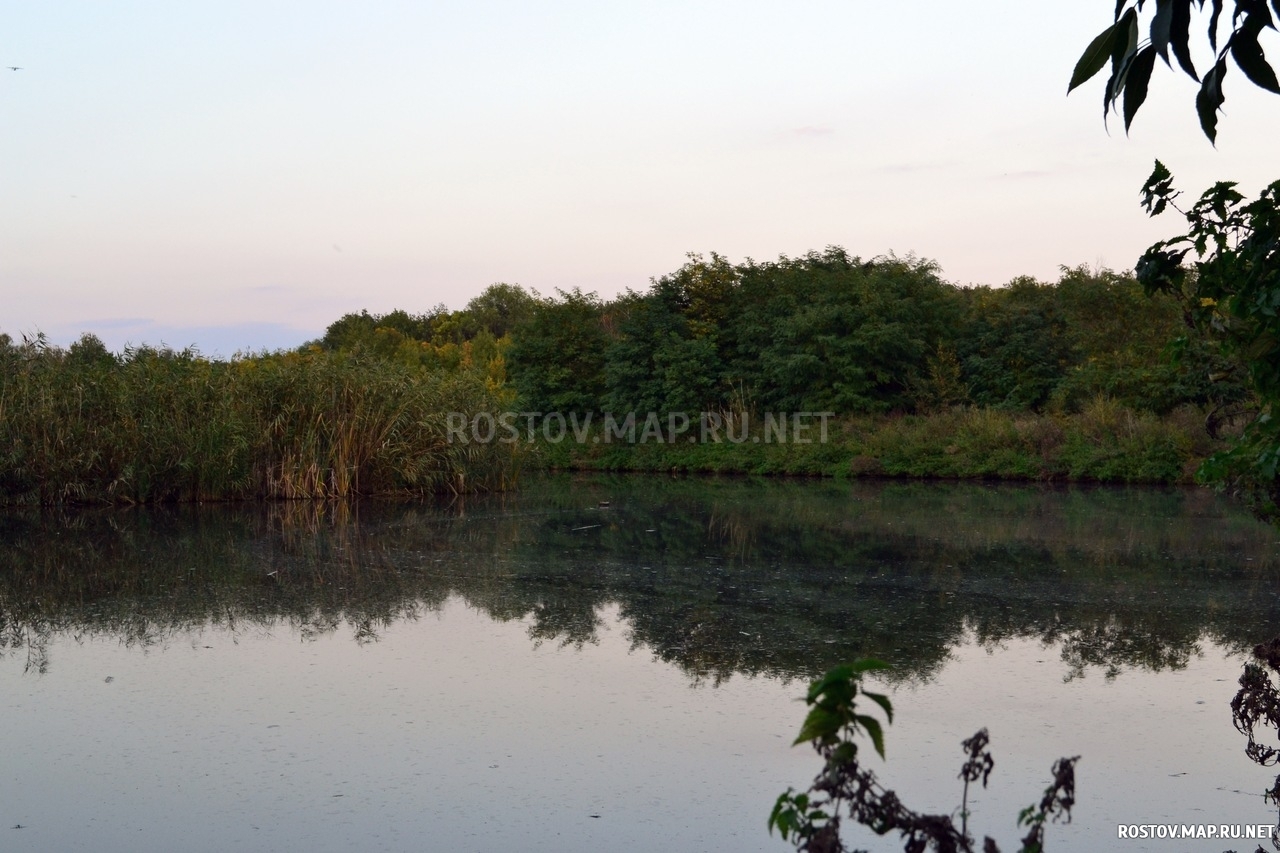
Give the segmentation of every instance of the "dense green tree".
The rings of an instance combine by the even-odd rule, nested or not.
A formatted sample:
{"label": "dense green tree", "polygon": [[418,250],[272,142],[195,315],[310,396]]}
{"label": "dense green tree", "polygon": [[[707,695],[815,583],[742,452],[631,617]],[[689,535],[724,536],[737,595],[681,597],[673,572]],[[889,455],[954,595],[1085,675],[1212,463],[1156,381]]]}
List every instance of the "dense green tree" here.
{"label": "dense green tree", "polygon": [[1065,269],[1056,289],[1072,345],[1074,365],[1055,390],[1053,404],[1074,412],[1096,397],[1108,397],[1134,409],[1164,414],[1183,404],[1210,408],[1244,399],[1248,393],[1243,384],[1226,373],[1226,362],[1206,345],[1201,337],[1187,336],[1186,316],[1179,302],[1167,294],[1147,294],[1132,273],[1123,275],[1107,270],[1093,273],[1083,268]]}
{"label": "dense green tree", "polygon": [[518,285],[495,282],[468,303],[461,313],[467,317],[469,326],[475,329],[477,335],[481,330],[486,331],[496,339],[510,333],[532,318],[538,303],[537,296]]}
{"label": "dense green tree", "polygon": [[1181,357],[1176,363],[1169,358],[1173,341],[1188,330],[1178,301],[1166,296],[1149,298],[1134,276],[1107,271],[1065,267],[1057,283],[1043,283],[1024,276],[1001,288],[979,287],[965,290],[965,320],[954,330],[954,347],[963,369],[961,377],[969,402],[1006,409],[1050,409],[1077,413],[1097,398],[1107,398],[1135,410],[1165,414],[1182,405],[1214,406],[1224,401],[1241,399],[1247,393],[1239,382],[1214,381],[1210,376],[1220,376],[1224,362],[1194,338],[1185,342]]}
{"label": "dense green tree", "polygon": [[525,409],[543,411],[679,412],[722,411],[832,411],[844,414],[902,411],[934,411],[968,403],[1014,410],[1080,411],[1101,396],[1136,410],[1165,413],[1185,403],[1214,407],[1248,396],[1241,382],[1222,381],[1227,360],[1196,335],[1183,342],[1181,364],[1169,363],[1165,350],[1190,316],[1171,295],[1149,300],[1133,276],[1066,268],[1056,284],[1021,277],[1006,287],[958,288],[942,280],[931,262],[891,257],[865,261],[833,246],[801,257],[733,265],[719,255],[692,255],[680,269],[609,302],[576,290],[543,300],[514,285],[494,284],[459,312],[349,314],[332,325],[320,346],[438,370],[481,369],[496,390],[509,378]]}
{"label": "dense green tree", "polygon": [[606,374],[608,389],[603,408],[615,412],[695,412],[718,408],[723,397],[720,358],[716,343],[716,326],[690,319],[690,303],[675,281],[665,278],[656,282],[648,294],[629,293],[612,305],[615,336],[606,354]]}
{"label": "dense green tree", "polygon": [[605,390],[605,352],[610,340],[604,326],[604,305],[595,293],[584,294],[577,288],[571,291],[557,291],[560,298],[539,301],[512,344],[509,354],[509,375],[519,395],[520,403],[526,410],[548,412],[594,411],[599,409]]}
{"label": "dense green tree", "polygon": [[734,291],[733,314],[724,333],[731,378],[754,388],[753,397],[761,408],[783,411],[871,412],[911,407],[910,389],[959,311],[954,288],[940,279],[932,262],[891,257],[865,261],[836,246],[823,252],[766,263],[746,262],[741,268],[741,285]]}
{"label": "dense green tree", "polygon": [[67,357],[69,361],[87,366],[94,365],[109,367],[117,365],[117,359],[107,348],[104,342],[94,334],[85,333],[67,349]]}
{"label": "dense green tree", "polygon": [[980,405],[1013,409],[1042,409],[1074,361],[1066,320],[1056,299],[1057,289],[1028,277],[1020,277],[1001,289],[977,288],[970,292],[970,316],[956,344],[972,400]]}
{"label": "dense green tree", "polygon": [[647,294],[628,293],[611,307],[615,337],[608,354],[609,397],[606,406],[616,411],[698,412],[725,408],[744,409],[743,380],[731,381],[724,360],[724,336],[738,307],[734,299],[741,277],[741,269],[714,252],[709,259],[693,253],[679,270],[654,280]]}
{"label": "dense green tree", "polygon": [[389,357],[401,352],[403,342],[429,343],[437,346],[466,343],[486,334],[495,340],[501,339],[532,318],[538,300],[535,295],[517,285],[496,282],[471,300],[463,310],[451,312],[441,303],[424,314],[412,314],[400,309],[384,314],[371,314],[367,311],[346,314],[328,327],[324,336],[315,344],[328,351],[353,351],[359,349]]}
{"label": "dense green tree", "polygon": [[440,318],[447,315],[447,309],[441,304],[426,314],[410,314],[402,310],[396,310],[386,314],[371,314],[367,311],[346,314],[328,327],[324,336],[317,343],[325,351],[350,351],[360,348],[369,348],[373,346],[376,333],[380,329],[392,330],[401,337],[417,341],[427,341],[433,338],[433,324]]}

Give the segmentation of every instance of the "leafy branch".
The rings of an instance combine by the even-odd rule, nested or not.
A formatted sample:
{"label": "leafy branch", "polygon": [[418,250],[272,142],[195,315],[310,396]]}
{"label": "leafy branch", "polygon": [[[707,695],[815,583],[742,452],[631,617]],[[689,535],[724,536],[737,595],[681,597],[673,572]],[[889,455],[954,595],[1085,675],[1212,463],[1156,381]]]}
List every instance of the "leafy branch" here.
{"label": "leafy branch", "polygon": [[1247,375],[1249,390],[1257,395],[1258,409],[1244,434],[1233,448],[1208,460],[1200,475],[1209,481],[1233,481],[1260,502],[1261,512],[1276,513],[1277,479],[1280,474],[1280,422],[1276,418],[1280,396],[1280,181],[1270,184],[1251,202],[1230,182],[1217,182],[1186,211],[1179,207],[1171,173],[1159,160],[1142,190],[1143,205],[1152,217],[1172,208],[1182,214],[1188,225],[1187,233],[1152,245],[1135,266],[1136,276],[1148,294],[1163,293],[1174,295],[1182,304],[1188,327],[1218,350],[1235,373]]}
{"label": "leafy branch", "polygon": [[[867,672],[888,668],[883,662],[866,659],[834,668],[812,684],[804,700],[811,707],[794,744],[809,742],[823,760],[823,768],[805,793],[789,789],[777,799],[767,825],[806,853],[847,853],[840,835],[842,815],[882,836],[895,831],[903,841],[905,853],[921,853],[930,849],[943,853],[972,853],[979,848],[969,830],[968,796],[970,783],[982,782],[984,789],[994,765],[986,728],[962,743],[967,757],[958,776],[964,783],[959,827],[952,815],[925,815],[909,809],[860,762],[858,739],[865,735],[879,755],[884,758],[884,729],[877,718],[857,711],[858,694],[882,708],[886,724],[892,723],[892,704],[886,696],[863,689],[860,681]],[[1060,759],[1053,767],[1053,780],[1038,802],[1021,811],[1017,824],[1027,828],[1019,853],[1042,853],[1046,823],[1063,819],[1069,821],[1074,799],[1074,768],[1078,757]],[[996,842],[987,835],[980,849],[985,853],[1000,853]]]}
{"label": "leafy branch", "polygon": [[[1195,103],[1202,130],[1211,142],[1216,140],[1217,114],[1225,100],[1223,82],[1228,70],[1228,56],[1254,85],[1280,95],[1280,84],[1258,39],[1264,29],[1276,29],[1271,9],[1280,16],[1280,0],[1254,0],[1234,0],[1229,33],[1219,49],[1219,33],[1225,0],[1210,0],[1211,12],[1207,27],[1208,42],[1216,60],[1202,78],[1194,66],[1189,47],[1192,6],[1203,11],[1206,0],[1117,0],[1113,23],[1092,40],[1076,64],[1068,88],[1068,94],[1110,64],[1111,71],[1104,92],[1104,121],[1113,111],[1122,114],[1126,131],[1148,95],[1148,84],[1158,56],[1171,69],[1170,53],[1184,72],[1201,85]],[[1147,5],[1155,7],[1147,26],[1148,38],[1141,38],[1140,15]]]}
{"label": "leafy branch", "polygon": [[[1239,680],[1240,688],[1231,704],[1234,726],[1249,739],[1245,751],[1250,759],[1263,766],[1272,766],[1280,763],[1280,749],[1257,742],[1255,731],[1260,724],[1280,732],[1280,692],[1272,681],[1268,671],[1280,673],[1280,636],[1267,643],[1256,646],[1253,651],[1254,660],[1245,664],[1244,671]],[[1276,776],[1273,786],[1264,793],[1264,800],[1280,807],[1280,775]],[[1260,845],[1255,853],[1266,853]]]}

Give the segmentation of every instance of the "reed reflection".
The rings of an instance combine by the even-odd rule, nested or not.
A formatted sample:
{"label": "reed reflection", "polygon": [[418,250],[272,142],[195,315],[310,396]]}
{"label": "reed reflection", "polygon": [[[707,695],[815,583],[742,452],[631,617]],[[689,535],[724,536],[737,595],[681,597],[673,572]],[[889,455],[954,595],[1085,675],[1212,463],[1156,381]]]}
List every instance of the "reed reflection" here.
{"label": "reed reflection", "polygon": [[1243,651],[1256,643],[1258,627],[1277,621],[1280,563],[1273,532],[1206,491],[945,484],[679,479],[565,475],[537,479],[515,494],[472,497],[447,504],[297,502],[250,506],[215,505],[0,515],[0,653],[26,654],[28,671],[49,672],[56,637],[106,636],[130,646],[155,646],[210,626],[239,630],[289,630],[305,638],[347,630],[356,642],[375,642],[384,626],[431,612],[455,595],[497,621],[527,620],[532,641],[574,645],[596,641],[603,607],[616,605],[629,628],[632,645],[680,667],[697,683],[717,683],[738,673],[809,679],[839,661],[870,655],[890,661],[895,679],[926,680],[946,662],[950,649],[970,636],[991,647],[1011,638],[1032,638],[1060,647],[1066,679],[1097,669],[1110,678],[1130,666],[1157,670],[1184,666],[1206,640]]}

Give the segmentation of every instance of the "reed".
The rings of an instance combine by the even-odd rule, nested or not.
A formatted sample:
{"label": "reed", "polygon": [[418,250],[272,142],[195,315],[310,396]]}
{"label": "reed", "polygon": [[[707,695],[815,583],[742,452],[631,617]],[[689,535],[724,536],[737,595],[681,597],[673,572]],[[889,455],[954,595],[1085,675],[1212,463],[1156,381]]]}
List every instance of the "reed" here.
{"label": "reed", "polygon": [[457,492],[511,487],[519,471],[520,448],[514,445],[460,445],[447,442],[446,412],[497,411],[501,400],[478,370],[438,370],[356,355],[315,351],[237,357],[227,361],[205,359],[192,350],[136,348],[116,357],[89,336],[64,351],[38,337],[17,344],[0,335],[0,503],[136,503],[244,499],[315,499],[391,493]]}

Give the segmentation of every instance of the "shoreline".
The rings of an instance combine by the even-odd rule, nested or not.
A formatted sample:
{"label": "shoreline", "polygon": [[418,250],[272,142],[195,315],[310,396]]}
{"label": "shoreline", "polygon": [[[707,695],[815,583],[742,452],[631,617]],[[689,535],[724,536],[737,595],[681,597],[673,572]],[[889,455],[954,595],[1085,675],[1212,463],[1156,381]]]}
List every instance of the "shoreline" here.
{"label": "shoreline", "polygon": [[535,441],[525,470],[799,476],[837,478],[930,479],[950,481],[1077,482],[1120,484],[1192,485],[1201,462],[1228,445],[1204,433],[1202,412],[1189,407],[1162,417],[1099,400],[1075,414],[1051,413],[1039,414],[992,409],[964,408],[924,415],[847,416],[833,419],[830,440],[821,444],[769,444],[756,435],[743,442],[674,443],[662,442],[628,443],[602,442],[596,429],[582,442]]}

